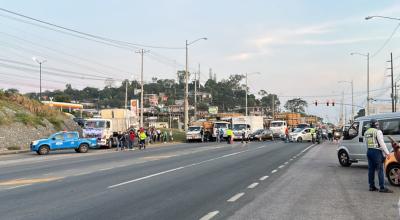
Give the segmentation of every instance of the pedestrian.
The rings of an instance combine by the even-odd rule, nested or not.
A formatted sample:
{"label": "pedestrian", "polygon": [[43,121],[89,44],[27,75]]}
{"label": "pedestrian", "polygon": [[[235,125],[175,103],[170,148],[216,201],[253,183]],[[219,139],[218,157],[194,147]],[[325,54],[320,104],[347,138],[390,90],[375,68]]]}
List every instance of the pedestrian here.
{"label": "pedestrian", "polygon": [[139,150],[143,149],[141,148],[146,149],[146,145],[145,144],[147,136],[143,128],[141,128],[139,134]]}
{"label": "pedestrian", "polygon": [[130,130],[129,135],[129,150],[133,150],[135,138],[136,136],[134,130]]}
{"label": "pedestrian", "polygon": [[170,142],[171,142],[175,141],[173,140],[173,136],[172,129],[170,129],[169,132],[169,138]]}
{"label": "pedestrian", "polygon": [[220,133],[219,129],[216,129],[216,141],[219,142],[220,142],[220,138],[219,133]]}
{"label": "pedestrian", "polygon": [[289,141],[289,130],[287,126],[285,129],[285,142],[288,143]]}
{"label": "pedestrian", "polygon": [[157,137],[157,141],[160,142],[161,140],[161,133],[160,129],[157,129],[156,131]]}
{"label": "pedestrian", "polygon": [[113,132],[112,139],[112,145],[116,147],[116,150],[118,150],[119,142],[118,136],[118,132]]}
{"label": "pedestrian", "polygon": [[376,191],[378,190],[375,185],[375,171],[378,171],[379,192],[386,193],[392,193],[393,191],[389,189],[384,187],[384,178],[383,165],[385,158],[389,159],[390,155],[386,145],[383,138],[383,134],[379,127],[379,122],[375,119],[371,119],[370,127],[364,134],[368,150],[367,149],[368,167],[368,173],[369,191]]}
{"label": "pedestrian", "polygon": [[201,142],[204,142],[204,131],[202,127],[201,126],[200,131]]}
{"label": "pedestrian", "polygon": [[[245,129],[242,129],[241,136],[242,136],[242,140],[241,143],[244,143],[246,138],[246,134]],[[246,142],[247,144],[247,141]]]}
{"label": "pedestrian", "polygon": [[221,127],[219,130],[219,137],[221,143],[223,141],[224,131]]}
{"label": "pedestrian", "polygon": [[118,143],[117,150],[118,152],[118,147],[121,151],[124,150],[124,144],[125,140],[124,137],[125,137],[123,133],[120,131],[118,133]]}
{"label": "pedestrian", "polygon": [[227,142],[228,144],[232,144],[233,140],[232,142],[233,136],[233,132],[229,127],[226,131],[227,137]]}
{"label": "pedestrian", "polygon": [[164,130],[163,133],[163,142],[166,143],[167,143],[168,138],[168,134],[166,130]]}

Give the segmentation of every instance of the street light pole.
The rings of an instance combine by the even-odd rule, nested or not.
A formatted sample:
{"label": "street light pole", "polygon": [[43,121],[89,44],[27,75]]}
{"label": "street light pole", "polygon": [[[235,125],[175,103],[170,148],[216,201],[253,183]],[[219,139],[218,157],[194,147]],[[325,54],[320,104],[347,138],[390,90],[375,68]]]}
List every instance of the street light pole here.
{"label": "street light pole", "polygon": [[185,75],[185,82],[184,101],[184,128],[186,132],[188,130],[189,118],[188,113],[189,109],[188,90],[188,74],[189,76],[188,69],[188,46],[200,40],[207,40],[207,38],[203,37],[204,38],[200,38],[188,43],[188,40],[186,40],[185,46],[186,56]]}
{"label": "street light pole", "polygon": [[143,123],[144,105],[144,82],[143,71],[143,67],[144,53],[148,52],[148,50],[141,49],[135,52],[138,53],[141,55],[141,93],[140,110],[140,127],[143,127]]}
{"label": "street light pole", "polygon": [[245,116],[248,116],[248,96],[247,98],[248,94],[248,75],[247,73],[245,74],[246,80],[246,90],[245,88],[246,92],[245,105]]}
{"label": "street light pole", "polygon": [[365,54],[360,53],[356,52],[354,52],[349,55],[358,55],[363,56],[367,58],[367,100],[365,113],[367,113],[364,115],[368,116],[369,115],[370,103],[369,103],[371,99],[370,96],[369,81],[370,81],[369,77],[370,73],[369,75],[369,68],[370,70],[369,65],[370,55],[369,53]]}
{"label": "street light pole", "polygon": [[245,91],[246,95],[245,100],[245,116],[248,116],[248,75],[253,74],[260,74],[260,72],[253,72],[251,73],[245,73],[245,80],[246,86]]}
{"label": "street light pole", "polygon": [[39,87],[39,101],[41,101],[42,95],[42,64],[46,62],[48,60],[42,59],[44,60],[40,60],[35,57],[32,57],[33,61],[34,61],[39,64],[39,81],[40,79],[39,85],[40,89]]}

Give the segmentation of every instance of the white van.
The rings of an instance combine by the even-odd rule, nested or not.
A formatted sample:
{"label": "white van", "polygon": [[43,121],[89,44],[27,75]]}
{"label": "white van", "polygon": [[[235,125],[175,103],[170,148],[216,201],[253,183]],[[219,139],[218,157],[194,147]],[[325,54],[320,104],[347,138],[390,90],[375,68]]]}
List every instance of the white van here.
{"label": "white van", "polygon": [[286,121],[272,121],[270,124],[270,129],[273,133],[274,137],[280,137],[280,136],[285,134],[285,131],[287,127],[287,125]]}
{"label": "white van", "polygon": [[353,163],[356,163],[360,161],[367,161],[367,155],[366,157],[367,149],[364,134],[366,130],[370,127],[370,120],[374,119],[378,120],[379,124],[379,129],[382,130],[384,136],[384,140],[389,151],[392,151],[391,143],[387,137],[388,134],[397,140],[400,140],[400,112],[394,113],[387,113],[361,117],[356,119],[353,124],[351,124],[349,128],[343,132],[343,138],[340,142],[338,146],[337,152],[339,163],[343,166],[349,166]]}

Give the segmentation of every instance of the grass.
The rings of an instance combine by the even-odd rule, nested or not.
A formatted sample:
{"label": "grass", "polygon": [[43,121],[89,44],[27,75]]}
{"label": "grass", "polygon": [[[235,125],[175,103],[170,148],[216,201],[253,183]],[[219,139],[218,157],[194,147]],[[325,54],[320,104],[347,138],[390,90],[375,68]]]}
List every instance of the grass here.
{"label": "grass", "polygon": [[[174,142],[185,142],[186,140],[186,135],[184,131],[180,131],[177,129],[172,129],[173,136]],[[166,130],[169,136],[169,129],[166,129]],[[161,129],[162,133],[165,129]]]}
{"label": "grass", "polygon": [[19,112],[15,114],[15,121],[20,122],[26,125],[30,125],[35,127],[39,125],[44,126],[46,125],[43,122],[41,117],[29,114],[27,113]]}
{"label": "grass", "polygon": [[46,119],[51,123],[52,123],[56,130],[61,130],[63,121],[60,119],[56,117],[53,116]]}
{"label": "grass", "polygon": [[11,146],[6,148],[9,150],[20,150],[22,149],[18,146]]}

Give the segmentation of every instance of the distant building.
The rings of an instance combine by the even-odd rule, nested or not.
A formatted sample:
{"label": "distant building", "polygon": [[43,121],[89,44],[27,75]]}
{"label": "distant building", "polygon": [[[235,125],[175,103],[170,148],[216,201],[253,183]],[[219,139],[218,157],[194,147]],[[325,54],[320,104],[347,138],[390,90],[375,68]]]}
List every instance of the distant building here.
{"label": "distant building", "polygon": [[392,104],[390,103],[378,103],[374,104],[370,104],[369,107],[369,113],[370,115],[384,113],[388,113],[392,112]]}
{"label": "distant building", "polygon": [[144,94],[144,103],[146,103],[153,107],[158,105],[158,100],[159,98],[157,94]]}

